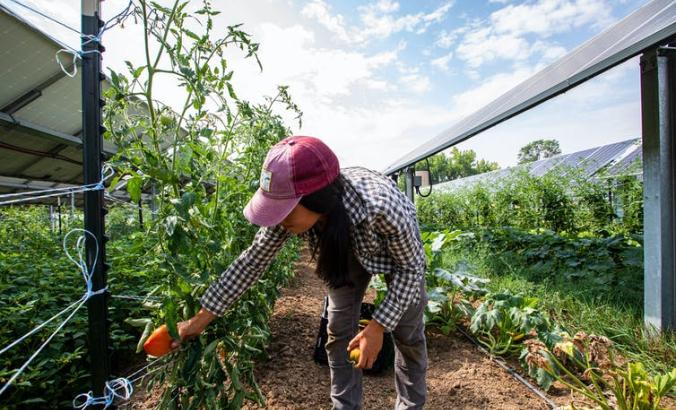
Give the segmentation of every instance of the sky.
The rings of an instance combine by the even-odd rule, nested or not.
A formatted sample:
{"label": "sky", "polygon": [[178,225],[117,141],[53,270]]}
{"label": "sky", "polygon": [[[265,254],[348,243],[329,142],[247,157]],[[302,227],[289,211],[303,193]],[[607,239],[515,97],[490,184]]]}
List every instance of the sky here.
{"label": "sky", "polygon": [[[223,12],[215,18],[215,28],[238,24],[260,44],[259,55],[264,69],[237,53],[227,54],[235,73],[233,84],[239,97],[255,102],[275,94],[277,85],[286,85],[303,113],[303,126],[288,120],[294,134],[321,137],[338,155],[342,166],[358,165],[380,170],[429,140],[648,2],[644,0],[490,0],[484,1],[462,0],[371,1],[331,0],[211,0],[214,7]],[[545,138],[558,139],[564,154],[640,136],[640,76],[638,59],[633,59],[576,88],[458,145],[459,149],[473,149],[480,158],[497,162],[502,168],[516,164],[518,149],[532,140]],[[110,70],[125,71],[125,59],[140,65],[144,58],[140,27],[132,22],[108,31],[104,37],[104,65]],[[80,0],[20,0],[73,27],[80,27]],[[59,40],[77,47],[79,37],[6,0],[1,2]],[[157,97],[172,106],[183,94],[174,84],[158,84]],[[106,0],[103,4],[103,19],[114,15],[124,8],[129,0]]]}

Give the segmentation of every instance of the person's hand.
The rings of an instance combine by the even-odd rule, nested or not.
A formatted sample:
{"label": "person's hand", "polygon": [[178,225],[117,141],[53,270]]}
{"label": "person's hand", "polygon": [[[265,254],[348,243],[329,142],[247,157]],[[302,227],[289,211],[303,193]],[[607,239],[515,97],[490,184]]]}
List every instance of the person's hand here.
{"label": "person's hand", "polygon": [[173,340],[170,348],[175,349],[179,347],[183,341],[192,339],[201,334],[210,322],[214,320],[217,316],[203,308],[198,313],[188,320],[177,323],[178,332],[181,340]]}
{"label": "person's hand", "polygon": [[351,340],[348,346],[348,352],[356,348],[360,348],[360,358],[355,367],[362,369],[370,369],[373,365],[382,347],[384,330],[383,326],[374,320],[370,320],[368,325]]}

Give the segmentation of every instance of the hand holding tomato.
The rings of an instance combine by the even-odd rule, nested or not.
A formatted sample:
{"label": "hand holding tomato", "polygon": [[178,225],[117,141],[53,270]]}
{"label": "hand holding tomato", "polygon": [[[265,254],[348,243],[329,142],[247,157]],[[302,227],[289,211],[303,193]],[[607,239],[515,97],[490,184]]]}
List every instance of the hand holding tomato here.
{"label": "hand holding tomato", "polygon": [[354,366],[361,369],[370,369],[375,362],[381,349],[382,350],[384,330],[383,326],[374,320],[371,320],[364,330],[360,332],[352,339],[348,345],[348,351],[351,352],[356,349],[359,349],[359,354],[353,354],[356,359],[358,356],[358,361]]}
{"label": "hand holding tomato", "polygon": [[167,326],[163,325],[156,329],[144,343],[144,349],[147,354],[158,357],[162,356],[178,348],[184,340],[188,340],[196,337],[203,332],[207,325],[217,317],[203,307],[197,314],[188,320],[177,323],[177,329],[181,340],[174,340],[169,334]]}

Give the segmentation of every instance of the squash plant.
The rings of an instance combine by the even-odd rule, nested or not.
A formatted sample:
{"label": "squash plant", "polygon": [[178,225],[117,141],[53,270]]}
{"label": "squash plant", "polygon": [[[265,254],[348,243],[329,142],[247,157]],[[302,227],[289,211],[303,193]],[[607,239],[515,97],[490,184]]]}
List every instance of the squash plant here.
{"label": "squash plant", "polygon": [[515,353],[521,350],[520,343],[537,332],[545,332],[551,327],[548,318],[537,309],[537,299],[520,295],[514,295],[507,291],[489,294],[472,315],[470,329],[478,338],[478,341],[482,344],[493,354],[500,355],[510,353]]}
{"label": "squash plant", "polygon": [[425,324],[437,327],[442,333],[447,335],[456,329],[457,324],[473,315],[474,309],[470,301],[486,293],[485,287],[489,280],[469,274],[466,266],[460,265],[452,272],[444,268],[443,251],[456,241],[467,235],[458,230],[453,231],[425,232],[421,234],[428,263],[428,267],[426,275],[426,287],[429,300],[425,310]]}
{"label": "squash plant", "polygon": [[[599,408],[605,410],[617,409],[624,410],[659,410],[665,408],[660,405],[663,398],[673,392],[676,381],[676,369],[660,374],[651,375],[646,371],[642,362],[626,362],[617,355],[610,340],[602,336],[579,332],[572,337],[565,331],[557,330],[556,338],[544,341],[533,339],[527,341],[521,355],[521,362],[535,380],[547,391],[553,382],[557,381],[594,403]],[[553,344],[549,343],[555,339],[559,341]]]}
{"label": "squash plant", "polygon": [[[263,104],[252,104],[238,98],[232,83],[234,75],[225,57],[227,49],[240,49],[246,57],[257,59],[258,45],[237,26],[226,27],[220,35],[215,35],[213,17],[219,13],[205,0],[195,9],[195,2],[175,0],[170,8],[154,2],[140,0],[135,11],[144,28],[145,62],[139,65],[127,62],[127,72],[111,71],[105,116],[107,135],[120,149],[112,161],[118,172],[113,186],[124,179],[131,199],[137,202],[145,192],[154,192],[155,216],[129,254],[147,274],[148,287],[161,301],[146,306],[154,324],[166,323],[172,337],[178,337],[176,322],[190,318],[200,309],[199,297],[238,254],[249,245],[256,229],[242,218],[242,208],[255,190],[264,155],[272,145],[291,133],[275,110],[278,104],[300,117],[301,113],[291,100],[286,88],[280,87],[276,96],[267,98]],[[150,385],[159,384],[164,388],[160,404],[162,408],[240,408],[245,399],[263,401],[253,376],[253,359],[262,353],[269,336],[268,321],[278,288],[292,273],[291,266],[295,253],[292,247],[284,253],[255,286],[240,299],[226,316],[213,322],[204,334],[174,355],[169,365],[156,372]],[[178,107],[173,109],[157,100],[154,93],[161,77],[183,94]]]}

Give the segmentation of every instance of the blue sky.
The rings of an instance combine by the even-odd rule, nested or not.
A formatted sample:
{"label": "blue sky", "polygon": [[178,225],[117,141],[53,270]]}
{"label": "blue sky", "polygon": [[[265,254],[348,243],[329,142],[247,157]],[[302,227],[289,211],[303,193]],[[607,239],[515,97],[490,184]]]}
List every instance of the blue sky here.
{"label": "blue sky", "polygon": [[[342,164],[383,169],[393,161],[429,139],[646,3],[638,0],[562,0],[420,1],[238,0],[212,0],[213,5],[224,12],[216,19],[217,26],[239,23],[261,43],[260,55],[264,68],[262,74],[253,63],[235,54],[229,57],[236,70],[235,85],[239,95],[255,101],[273,93],[277,84],[289,85],[291,93],[304,112],[304,127],[293,132],[323,138],[338,154]],[[515,164],[517,150],[534,138],[557,138],[564,153],[640,136],[640,105],[638,60],[633,59],[586,84],[461,144],[460,148],[476,150],[479,156],[506,166]],[[140,27],[129,24],[106,34],[104,64],[113,69],[122,70],[126,59],[141,63]],[[22,0],[73,26],[79,27],[79,0]],[[77,44],[78,38],[20,9],[16,10],[62,41]],[[171,104],[180,92],[173,84],[160,84],[159,97]],[[123,8],[128,0],[105,0],[104,18]],[[8,0],[0,1],[15,10]]]}

